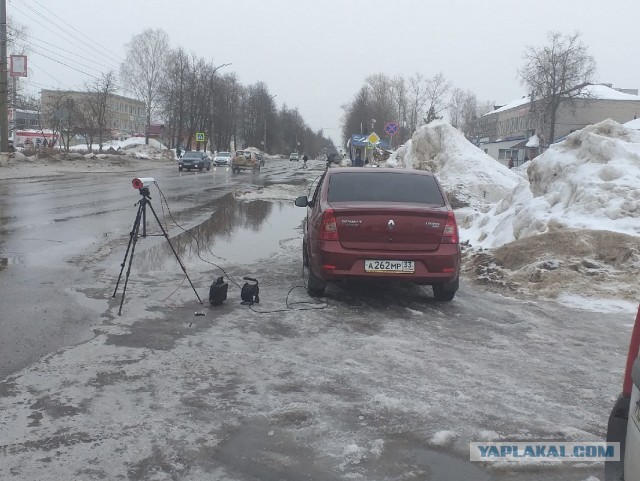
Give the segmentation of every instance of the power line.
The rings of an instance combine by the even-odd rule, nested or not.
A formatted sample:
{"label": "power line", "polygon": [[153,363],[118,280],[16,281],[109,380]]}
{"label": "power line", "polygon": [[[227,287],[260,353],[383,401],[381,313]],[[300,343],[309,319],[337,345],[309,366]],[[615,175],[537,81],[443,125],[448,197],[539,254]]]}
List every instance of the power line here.
{"label": "power line", "polygon": [[[38,20],[32,17],[21,9],[14,5],[13,8],[27,17],[45,29],[51,32],[59,37],[66,42],[68,40],[61,36],[59,32],[52,29]],[[89,55],[94,55],[94,53],[87,50],[79,45],[75,46]],[[20,1],[22,0],[17,0]]]}
{"label": "power line", "polygon": [[54,58],[44,54],[40,52],[37,54],[52,61],[59,64],[78,72],[97,80],[99,80],[99,78],[94,75],[74,67]]}
{"label": "power line", "polygon": [[40,71],[49,77],[60,85],[62,85],[62,82],[58,79],[49,73],[45,70],[40,68],[40,66],[34,63],[32,59],[29,62],[29,68],[36,67],[36,71]]}
{"label": "power line", "polygon": [[[111,66],[98,62],[93,59],[86,57],[80,55],[75,52],[65,49],[48,41],[43,40],[33,36],[29,34],[29,38],[32,42],[34,40],[38,42],[46,44],[59,50],[70,54],[91,62],[93,62],[97,65],[100,65],[106,68],[116,70]],[[42,46],[36,45],[39,48],[43,48]]]}
{"label": "power line", "polygon": [[[67,60],[74,62],[74,59],[62,55],[55,51],[40,46],[36,46],[32,44],[23,46],[27,47],[31,45],[31,51],[37,54],[44,55],[36,49],[41,49],[49,53],[56,55],[61,58]],[[93,67],[76,61],[76,64],[84,68],[90,69],[102,74],[102,71]]]}
{"label": "power line", "polygon": [[[78,37],[72,33],[61,26],[57,25],[58,29],[65,34],[81,44],[86,44],[86,41]],[[44,14],[39,11],[35,10],[30,10],[32,11],[45,21],[49,20]],[[92,49],[96,53],[101,56],[105,56],[104,52],[99,52],[96,48],[90,45],[85,45]],[[28,9],[31,7],[23,0],[16,0],[23,5]],[[110,60],[114,60],[113,59],[109,57]],[[111,55],[109,51],[108,55]]]}
{"label": "power line", "polygon": [[[85,34],[72,25],[67,22],[36,0],[31,0],[35,3],[48,12],[53,16],[72,29],[96,45],[109,55],[113,54],[107,49]],[[115,58],[116,61],[122,62],[122,59]]]}

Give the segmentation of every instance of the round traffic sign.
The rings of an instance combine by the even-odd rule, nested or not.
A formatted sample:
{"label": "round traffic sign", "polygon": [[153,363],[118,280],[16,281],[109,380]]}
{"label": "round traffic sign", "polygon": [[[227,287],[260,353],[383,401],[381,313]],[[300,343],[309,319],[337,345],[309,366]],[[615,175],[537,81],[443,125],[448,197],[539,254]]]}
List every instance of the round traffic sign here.
{"label": "round traffic sign", "polygon": [[389,122],[385,125],[384,129],[385,131],[388,135],[392,136],[398,133],[399,129],[398,125],[394,122]]}

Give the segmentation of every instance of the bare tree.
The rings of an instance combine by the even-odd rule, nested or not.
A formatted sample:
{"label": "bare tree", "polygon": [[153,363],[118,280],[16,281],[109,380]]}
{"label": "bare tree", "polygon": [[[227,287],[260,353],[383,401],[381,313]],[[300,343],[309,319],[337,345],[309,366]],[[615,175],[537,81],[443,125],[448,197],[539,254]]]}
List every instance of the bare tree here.
{"label": "bare tree", "polygon": [[104,138],[110,129],[110,125],[113,113],[109,102],[111,95],[115,94],[117,90],[115,72],[111,71],[101,76],[91,84],[87,86],[90,95],[87,102],[85,116],[91,117],[92,130],[98,136],[99,148],[99,152],[102,152]]}
{"label": "bare tree", "polygon": [[518,71],[521,83],[529,89],[532,99],[532,108],[539,113],[544,130],[541,134],[543,146],[547,146],[554,141],[555,133],[556,116],[560,105],[577,97],[585,95],[584,89],[593,79],[596,69],[595,61],[588,53],[586,46],[582,43],[579,32],[569,35],[564,35],[558,32],[548,32],[548,45],[539,48],[530,46],[526,48],[524,55],[524,64]]}
{"label": "bare tree", "polygon": [[427,108],[427,115],[424,122],[429,123],[436,119],[442,118],[442,113],[446,110],[448,105],[447,98],[448,93],[451,88],[451,82],[447,80],[441,72],[428,79],[425,85],[425,97]]}
{"label": "bare tree", "polygon": [[449,112],[451,124],[463,132],[468,139],[472,136],[473,128],[475,122],[478,117],[478,103],[476,95],[472,92],[468,90],[467,91],[457,88],[452,91],[449,107]]}
{"label": "bare tree", "polygon": [[399,76],[394,78],[393,83],[393,95],[396,111],[396,115],[395,119],[399,127],[399,133],[397,134],[398,142],[403,143],[408,137],[408,133],[406,128],[408,107],[408,92],[407,83],[403,77]]}
{"label": "bare tree", "polygon": [[414,132],[417,128],[426,102],[426,88],[424,76],[419,71],[415,75],[409,78],[409,104],[410,108],[409,125],[410,132]]}
{"label": "bare tree", "polygon": [[29,28],[15,21],[13,17],[9,15],[7,23],[7,51],[12,54],[23,55],[27,54],[28,50]]}
{"label": "bare tree", "polygon": [[63,147],[66,152],[69,152],[70,142],[73,137],[77,132],[80,118],[79,110],[75,101],[70,92],[60,91],[54,94],[47,104],[43,106],[45,110],[41,112],[45,125],[52,130],[54,140],[59,132]]}
{"label": "bare tree", "polygon": [[187,91],[187,87],[190,65],[189,56],[181,47],[167,54],[166,69],[166,73],[163,77],[163,83],[160,96],[161,112],[163,118],[171,133],[171,147],[183,145],[184,141],[183,135],[185,126],[185,115]]}
{"label": "bare tree", "polygon": [[120,71],[121,79],[126,89],[134,94],[137,98],[145,103],[146,117],[145,144],[149,143],[149,131],[152,115],[156,109],[160,94],[160,89],[162,85],[166,53],[169,49],[169,36],[162,30],[147,29],[142,33],[134,36],[127,46],[127,53],[125,61],[121,66]]}

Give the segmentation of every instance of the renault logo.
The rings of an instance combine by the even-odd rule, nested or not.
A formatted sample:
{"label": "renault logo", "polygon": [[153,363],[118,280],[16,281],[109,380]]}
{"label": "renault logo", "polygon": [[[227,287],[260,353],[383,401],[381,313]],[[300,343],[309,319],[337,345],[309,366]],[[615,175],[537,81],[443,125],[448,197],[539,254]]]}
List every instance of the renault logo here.
{"label": "renault logo", "polygon": [[395,227],[395,223],[394,220],[390,219],[388,222],[388,227],[390,230],[394,228]]}

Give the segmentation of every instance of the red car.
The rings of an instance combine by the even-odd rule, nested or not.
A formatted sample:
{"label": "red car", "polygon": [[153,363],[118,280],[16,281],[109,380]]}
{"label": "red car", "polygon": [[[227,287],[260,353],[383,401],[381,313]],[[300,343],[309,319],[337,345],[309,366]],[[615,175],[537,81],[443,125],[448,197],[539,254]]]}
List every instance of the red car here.
{"label": "red car", "polygon": [[295,206],[307,207],[307,216],[304,224],[303,261],[309,272],[307,288],[312,296],[323,296],[327,282],[353,278],[383,278],[406,281],[432,286],[436,300],[451,301],[458,290],[461,255],[457,225],[453,211],[433,173],[416,170],[381,168],[327,168],[315,189],[312,200],[304,196],[296,199]]}

